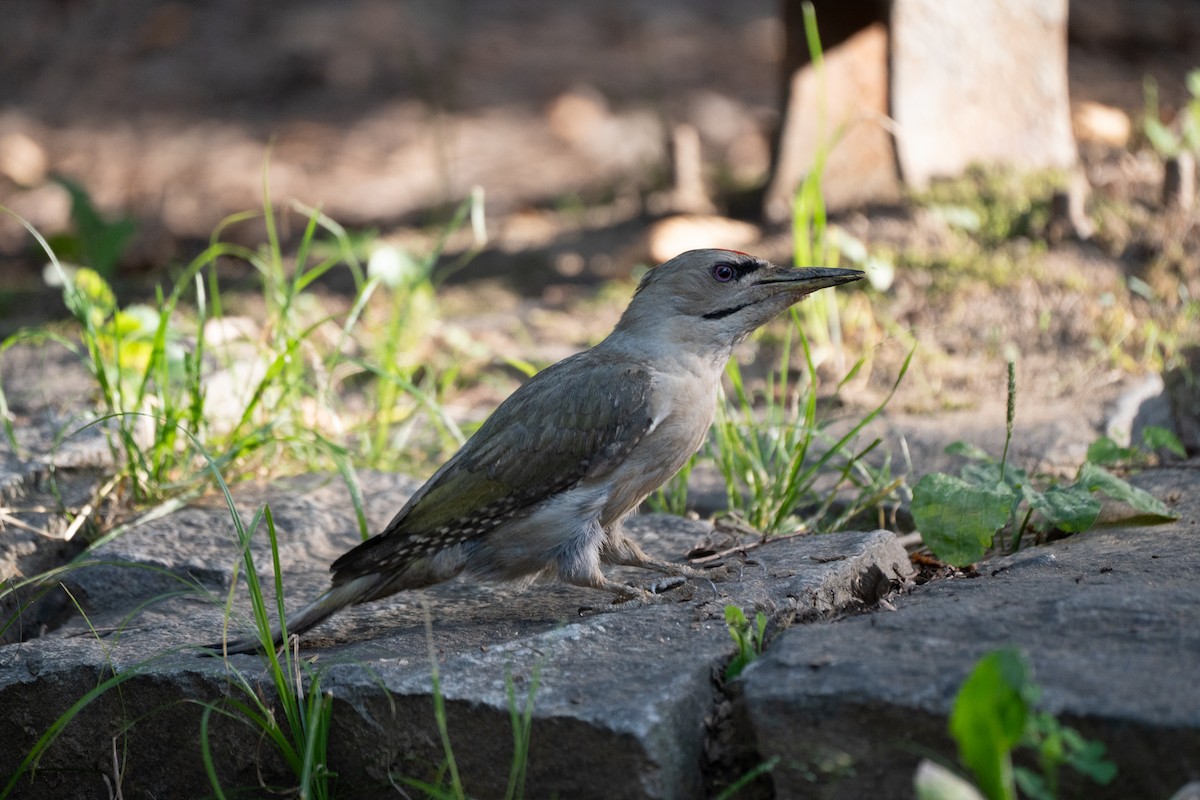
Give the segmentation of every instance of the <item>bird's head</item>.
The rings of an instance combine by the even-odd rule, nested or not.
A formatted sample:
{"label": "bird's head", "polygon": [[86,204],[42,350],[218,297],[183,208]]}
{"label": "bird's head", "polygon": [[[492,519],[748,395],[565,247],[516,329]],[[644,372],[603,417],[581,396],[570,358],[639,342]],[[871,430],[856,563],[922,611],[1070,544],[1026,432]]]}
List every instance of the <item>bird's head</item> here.
{"label": "bird's head", "polygon": [[665,336],[707,350],[726,353],[753,331],[813,291],[861,279],[865,274],[858,270],[814,267],[794,268],[782,267],[741,252],[715,249],[690,250],[648,271],[639,285],[617,328],[627,334]]}

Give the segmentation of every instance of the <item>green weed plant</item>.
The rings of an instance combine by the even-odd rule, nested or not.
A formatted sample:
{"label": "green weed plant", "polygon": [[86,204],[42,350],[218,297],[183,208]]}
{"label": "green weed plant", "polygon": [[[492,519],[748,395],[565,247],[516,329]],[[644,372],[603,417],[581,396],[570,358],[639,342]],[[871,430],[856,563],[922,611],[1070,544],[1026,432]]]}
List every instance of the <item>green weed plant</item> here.
{"label": "green weed plant", "polygon": [[724,614],[727,628],[737,649],[725,670],[726,681],[736,678],[745,668],[762,654],[766,645],[765,637],[768,620],[766,614],[761,611],[756,612],[753,623],[747,617],[742,609],[735,605],[726,605]]}
{"label": "green weed plant", "polygon": [[[973,445],[961,441],[951,444],[945,452],[969,459],[958,476],[938,472],[926,474],[913,488],[912,515],[924,542],[942,562],[964,567],[979,560],[991,549],[998,535],[1007,528],[1010,552],[1020,549],[1025,534],[1030,531],[1040,537],[1052,531],[1075,534],[1092,528],[1097,520],[1103,505],[1097,495],[1103,495],[1132,507],[1140,521],[1159,522],[1177,519],[1161,501],[1110,472],[1091,459],[1094,454],[1106,461],[1122,452],[1111,443],[1095,445],[1070,484],[1034,479],[1027,471],[1006,462],[1015,418],[1016,389],[1014,364],[1009,362],[1005,447],[999,460]],[[1151,440],[1182,453],[1182,447],[1167,431],[1158,428],[1149,434]]]}
{"label": "green weed plant", "polygon": [[[928,769],[930,762],[923,764],[916,781],[916,795],[921,800],[1016,800],[1019,793],[1032,800],[1055,800],[1059,795],[1059,773],[1065,767],[1102,786],[1111,783],[1117,773],[1116,766],[1106,758],[1104,744],[1088,740],[1050,714],[1035,708],[1041,694],[1026,659],[1017,649],[1008,648],[991,652],[979,660],[956,694],[948,728],[958,747],[959,760],[975,778],[974,785],[946,775],[943,768]],[[1019,751],[1031,754],[1038,768],[1014,766],[1013,753]]]}

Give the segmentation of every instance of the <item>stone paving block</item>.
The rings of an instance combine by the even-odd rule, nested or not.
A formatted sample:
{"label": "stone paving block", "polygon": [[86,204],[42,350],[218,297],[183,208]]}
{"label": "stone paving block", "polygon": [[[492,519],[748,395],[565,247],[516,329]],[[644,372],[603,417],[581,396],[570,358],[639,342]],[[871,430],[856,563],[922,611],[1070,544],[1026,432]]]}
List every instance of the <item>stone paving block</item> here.
{"label": "stone paving block", "polygon": [[1043,692],[1042,707],[1106,746],[1121,772],[1109,788],[1088,784],[1065,789],[1062,795],[1095,798],[1166,797],[1200,774],[1200,544],[1200,497],[1194,464],[1141,476],[1140,485],[1173,505],[1181,520],[1167,525],[1099,529],[982,565],[979,578],[931,582],[895,599],[896,613],[855,616],[787,630],[743,675],[737,707],[763,758],[783,758],[771,775],[777,797],[911,798],[911,779],[920,758],[932,752],[952,761],[956,753],[945,726],[956,692],[978,658],[997,647],[1017,646],[1027,654]]}
{"label": "stone paving block", "polygon": [[[726,580],[681,586],[655,606],[613,606],[606,595],[575,587],[539,583],[527,590],[455,582],[350,609],[306,635],[302,652],[334,701],[329,761],[344,797],[394,797],[388,775],[427,778],[444,757],[433,714],[429,652],[436,652],[452,745],[468,793],[480,797],[502,796],[512,762],[512,727],[506,680],[511,678],[519,703],[536,680],[526,796],[689,798],[703,793],[706,723],[720,699],[713,677],[733,651],[723,617],[725,604],[765,610],[780,619],[810,619],[872,604],[909,570],[906,554],[890,533],[878,531],[781,540],[750,551]],[[116,782],[115,762],[121,765],[123,797],[188,796],[209,792],[198,746],[202,703],[240,695],[224,660],[196,655],[196,644],[221,637],[223,585],[237,556],[227,532],[228,512],[218,507],[191,510],[159,520],[104,548],[111,565],[80,570],[71,578],[101,639],[78,619],[45,637],[0,649],[0,708],[13,727],[0,748],[0,774],[11,774],[42,733],[76,700],[113,673],[127,679],[82,710],[43,757],[34,781],[22,778],[20,797],[91,798]],[[281,529],[289,607],[313,596],[327,585],[325,550],[352,545],[358,535],[345,508],[318,513],[342,489],[319,481],[270,499]],[[225,787],[257,787],[260,774],[276,785],[288,785],[287,772],[253,728],[214,716],[217,767]],[[636,534],[650,552],[678,559],[709,531],[704,523],[657,515],[634,520]],[[368,476],[363,482],[374,507],[412,491],[411,481]],[[237,655],[227,662],[257,686],[265,680],[260,656]],[[149,598],[190,581],[199,588],[147,604]]]}

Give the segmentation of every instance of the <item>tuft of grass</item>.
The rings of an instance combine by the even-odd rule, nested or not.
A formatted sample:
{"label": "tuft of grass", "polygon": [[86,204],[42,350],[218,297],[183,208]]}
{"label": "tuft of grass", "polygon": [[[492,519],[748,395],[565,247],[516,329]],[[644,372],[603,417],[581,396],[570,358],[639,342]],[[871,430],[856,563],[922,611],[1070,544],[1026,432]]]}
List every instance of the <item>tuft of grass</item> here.
{"label": "tuft of grass", "polygon": [[[220,487],[232,520],[250,599],[256,634],[266,661],[266,668],[281,714],[257,686],[225,658],[232,682],[245,698],[229,697],[204,705],[201,723],[201,756],[215,796],[225,798],[210,744],[210,720],[214,712],[249,726],[270,742],[294,774],[297,784],[290,789],[302,798],[330,798],[330,779],[336,776],[326,761],[332,714],[332,695],[321,689],[321,673],[300,659],[298,638],[287,636],[285,596],[276,530],[268,504],[261,507],[248,525],[243,523],[228,486],[210,459],[209,464]],[[424,608],[435,722],[444,751],[444,763],[434,783],[403,777],[399,780],[433,798],[466,799],[451,741],[429,609]],[[535,695],[540,681],[540,667],[535,667],[523,708],[518,707],[514,681],[509,670],[505,676],[514,746],[505,800],[519,800],[524,794]],[[271,619],[251,548],[253,538],[259,529],[266,529],[271,556],[277,616],[286,646],[275,650]],[[226,607],[228,620],[239,570],[236,564]]]}
{"label": "tuft of grass", "polygon": [[[368,280],[355,307],[361,307],[380,286],[389,292],[385,322],[366,336],[370,360],[354,359],[352,363],[375,379],[371,402],[374,412],[358,438],[360,457],[365,466],[388,469],[397,465],[397,453],[403,452],[417,422],[430,421],[438,433],[442,451],[450,451],[464,444],[466,436],[441,407],[441,399],[454,387],[460,368],[452,363],[438,373],[429,369],[420,344],[429,337],[437,313],[436,289],[441,280],[466,264],[485,245],[486,237],[482,215],[482,196],[478,190],[460,204],[428,253],[419,258],[393,245],[377,245],[368,263]],[[451,234],[469,222],[474,234],[474,246],[438,274],[434,272]]]}
{"label": "tuft of grass", "polygon": [[[259,785],[256,789],[318,799],[331,797],[333,773],[327,759],[333,704],[332,694],[322,687],[322,672],[300,658],[298,639],[287,637],[285,599],[277,532],[269,505],[262,505],[248,522],[244,520],[215,459],[204,452],[207,468],[222,494],[231,520],[239,555],[227,601],[227,620],[240,574],[244,572],[254,622],[270,691],[265,690],[260,679],[243,672],[226,658],[225,665],[233,693],[212,702],[183,699],[201,705],[199,755],[215,798],[243,795],[243,790],[224,787],[212,743],[214,715],[224,718],[256,731],[290,771],[293,781],[287,786]],[[151,662],[180,648],[175,648],[144,662],[117,670],[110,662],[111,675],[77,700],[46,730],[0,790],[0,800],[15,795],[24,776],[33,781],[41,758],[77,715],[94,701],[142,673]],[[535,694],[540,684],[540,667],[536,665],[522,706],[510,670],[505,677],[513,735],[513,757],[504,798],[514,800],[524,797]],[[450,784],[405,781],[435,798],[466,798],[451,746],[436,654],[432,647],[432,623],[426,610],[435,716],[446,756],[444,772]],[[279,651],[273,646],[271,614],[251,544],[255,536],[266,532],[273,576],[274,614],[280,621],[287,644]],[[154,570],[185,585],[182,591],[195,592],[197,588],[168,571],[133,565]],[[90,565],[85,561],[55,570],[55,577]]]}
{"label": "tuft of grass", "polygon": [[768,619],[763,611],[757,611],[752,624],[742,609],[734,605],[726,605],[724,615],[728,631],[737,648],[725,671],[725,680],[729,681],[737,677],[747,666],[761,655],[766,645],[766,631]]}
{"label": "tuft of grass", "polygon": [[[457,762],[451,742],[437,655],[433,643],[432,622],[428,607],[424,607],[425,623],[431,673],[431,691],[434,707],[434,715],[443,751],[443,761],[432,781],[403,775],[393,776],[393,780],[418,791],[431,800],[466,800],[470,795],[466,793],[458,769]],[[508,779],[503,796],[504,800],[520,800],[526,796],[525,789],[530,744],[532,737],[532,720],[535,697],[540,684],[541,666],[536,664],[522,705],[518,700],[515,681],[510,667],[506,667],[505,682],[513,740],[513,750]]]}
{"label": "tuft of grass", "polygon": [[[46,253],[62,285],[65,303],[77,323],[76,331],[25,330],[0,343],[0,352],[22,342],[53,341],[80,358],[95,382],[99,419],[110,445],[119,478],[117,486],[131,505],[145,507],[174,496],[194,494],[202,488],[201,459],[189,442],[198,442],[214,454],[219,465],[236,477],[253,472],[258,459],[277,455],[280,443],[322,452],[335,462],[345,455],[305,429],[299,409],[302,393],[315,384],[318,395],[326,389],[319,379],[322,372],[301,357],[315,325],[301,325],[294,310],[296,295],[333,265],[327,262],[296,271],[293,280],[282,281],[281,253],[275,235],[266,256],[217,240],[220,228],[207,248],[181,271],[169,293],[157,290],[155,306],[120,307],[110,286],[96,270],[71,268],[61,263],[41,235],[27,225]],[[233,416],[222,421],[206,384],[210,362],[225,355],[209,351],[205,324],[220,319],[221,305],[215,267],[219,258],[244,258],[265,274],[264,287],[270,313],[256,379],[250,380]],[[190,291],[196,307],[194,325],[184,326],[179,304]],[[313,216],[300,248],[309,246],[318,216]]]}
{"label": "tuft of grass", "polygon": [[1052,195],[1067,186],[1068,176],[1060,170],[1021,172],[1007,168],[971,166],[961,178],[936,181],[927,190],[916,197],[917,202],[984,249],[999,247],[1016,239],[1035,239],[1041,237],[1050,219]]}
{"label": "tuft of grass", "polygon": [[[246,725],[262,734],[263,739],[271,744],[295,777],[294,791],[301,798],[326,798],[330,796],[330,779],[334,774],[327,765],[326,757],[332,711],[332,695],[321,689],[321,674],[299,658],[298,640],[288,640],[284,602],[285,595],[279,557],[277,533],[269,505],[260,506],[249,524],[245,524],[215,460],[208,458],[208,466],[224,498],[233,526],[249,592],[256,633],[266,660],[266,670],[274,691],[274,703],[262,692],[257,684],[225,659],[230,681],[241,693],[205,703],[201,719],[200,754],[214,794],[219,798],[226,797],[212,753],[210,731],[212,715],[217,714]],[[265,528],[270,548],[277,616],[283,629],[285,646],[278,652],[273,645],[271,621],[251,546],[254,535],[261,528]],[[227,604],[227,611],[238,583],[238,568],[236,564]]]}
{"label": "tuft of grass", "polygon": [[445,769],[448,776],[452,796],[457,800],[465,800],[466,797],[458,770],[457,763],[450,740],[444,695],[442,691],[436,650],[433,645],[432,620],[428,607],[425,607],[425,621],[428,650],[431,672],[432,695],[434,704],[434,715],[445,758]]}
{"label": "tuft of grass", "polygon": [[[881,444],[879,438],[856,450],[855,443],[862,432],[884,409],[906,373],[914,351],[908,355],[888,396],[840,436],[828,432],[828,423],[817,421],[818,387],[812,351],[795,314],[789,332],[799,338],[807,368],[808,381],[798,388],[790,381],[791,335],[785,338],[778,379],[770,377],[760,405],[746,388],[739,365],[732,361],[727,371],[733,399],[720,404],[713,427],[712,454],[725,484],[729,510],[756,529],[770,535],[791,530],[834,531],[853,516],[886,500],[902,485],[902,479],[892,477],[886,457],[882,466],[872,466],[865,458]],[[837,388],[845,387],[865,361],[861,357]],[[849,490],[854,496],[835,510],[839,491]],[[832,487],[818,487],[818,481],[831,473],[835,481]],[[807,507],[802,518],[797,512]]]}
{"label": "tuft of grass", "polygon": [[1187,150],[1200,155],[1200,68],[1189,71],[1185,79],[1190,98],[1178,111],[1172,123],[1163,123],[1159,104],[1157,83],[1152,76],[1146,75],[1143,84],[1144,108],[1142,118],[1142,131],[1146,140],[1161,158],[1172,158]]}
{"label": "tuft of grass", "polygon": [[522,709],[518,705],[515,682],[510,669],[506,669],[505,681],[514,746],[509,778],[505,793],[505,800],[519,800],[525,796],[525,785],[528,763],[529,749],[532,737],[532,720],[535,696],[540,685],[541,669],[539,664],[533,669]]}
{"label": "tuft of grass", "polygon": [[[364,274],[355,254],[357,245],[339,225],[317,210],[294,205],[307,221],[294,249],[286,254],[266,184],[262,212],[230,216],[217,227],[206,249],[176,274],[171,291],[157,291],[155,306],[122,306],[99,270],[65,265],[35,228],[21,220],[46,254],[75,322],[74,328],[23,330],[0,343],[0,353],[20,343],[55,343],[77,356],[94,378],[98,413],[91,425],[101,425],[112,449],[115,474],[100,493],[149,511],[105,534],[68,567],[4,586],[4,594],[30,589],[36,594],[66,570],[87,567],[88,552],[136,524],[177,509],[212,481],[224,494],[238,537],[259,636],[263,641],[275,700],[267,700],[256,682],[231,667],[232,682],[241,693],[204,706],[200,752],[217,797],[225,797],[208,739],[213,714],[239,720],[262,733],[293,772],[300,797],[328,797],[331,774],[324,761],[332,702],[321,686],[321,675],[290,650],[278,655],[270,645],[270,622],[249,543],[256,530],[264,527],[271,542],[278,616],[283,621],[283,592],[274,524],[268,505],[261,508],[247,526],[237,513],[227,482],[258,474],[269,464],[272,474],[298,469],[337,468],[349,485],[363,535],[368,533],[350,449],[342,443],[346,413],[335,388],[348,366],[358,370],[367,362],[352,355],[369,349],[357,341],[359,319],[384,276]],[[218,263],[231,259],[251,265],[260,278],[265,321],[256,335],[233,343],[210,344],[207,329],[227,325],[217,273]],[[359,420],[396,419],[392,407],[408,401],[443,421],[444,429],[454,430],[435,399],[415,382],[389,381],[400,391],[374,393],[375,401],[389,407],[369,409]],[[338,269],[348,271],[356,289],[350,311],[339,319],[322,310],[313,292],[319,281]],[[136,669],[115,676],[75,703],[40,740],[4,793],[5,797],[71,719],[91,701],[136,674]],[[260,218],[268,235],[266,245],[257,251],[220,240],[230,226]],[[389,330],[395,341],[412,341],[406,327],[412,318],[403,312]],[[15,452],[18,446],[4,394],[0,389],[0,416]],[[458,226],[468,214],[481,229],[481,204],[476,196],[452,222]],[[236,376],[227,392],[212,392],[212,378],[221,372]],[[212,403],[234,396],[232,413],[217,414]],[[371,370],[374,375],[395,377],[395,370],[385,364]],[[182,307],[189,299],[195,307],[189,316]]]}
{"label": "tuft of grass", "polygon": [[[279,231],[283,213],[275,210],[264,178],[262,210],[229,216],[215,230],[206,249],[176,272],[169,290],[157,289],[154,305],[122,305],[100,270],[63,263],[43,236],[20,219],[45,253],[75,326],[25,329],[0,342],[0,354],[19,344],[56,344],[79,358],[94,380],[97,417],[113,455],[115,478],[93,505],[119,498],[127,507],[152,508],[201,493],[208,484],[200,445],[231,482],[255,475],[333,469],[342,475],[357,500],[353,465],[393,467],[425,445],[441,455],[462,443],[463,435],[441,407],[441,398],[456,383],[457,369],[418,361],[411,354],[437,313],[432,271],[449,234],[470,220],[482,242],[482,199],[476,194],[462,204],[433,250],[400,278],[372,262],[365,273],[356,255],[363,245],[319,210],[292,204],[306,222],[293,248],[285,250]],[[260,280],[263,323],[248,331],[226,315],[217,267],[230,259],[250,265]],[[348,311],[338,316],[325,311],[313,290],[335,270],[348,273],[356,290]],[[263,224],[267,243],[256,250],[221,240],[232,226],[257,220]],[[383,285],[391,289],[391,306],[384,331],[362,325],[365,311]],[[366,408],[342,391],[348,374],[370,375]],[[437,441],[414,442],[395,433],[429,419],[438,433]],[[0,413],[11,447],[20,452],[1,384]],[[360,525],[366,535],[365,518],[358,503]]]}
{"label": "tuft of grass", "polygon": [[[431,672],[431,685],[435,722],[443,750],[443,762],[433,782],[407,776],[396,776],[396,780],[411,788],[416,789],[432,800],[465,800],[469,797],[464,788],[451,742],[437,655],[433,642],[432,620],[428,607],[424,607],[426,632]],[[528,688],[522,706],[518,701],[515,681],[510,667],[506,667],[505,683],[513,741],[513,750],[508,779],[505,787],[504,800],[520,800],[526,796],[525,789],[535,696],[540,685],[541,664],[534,666]]]}

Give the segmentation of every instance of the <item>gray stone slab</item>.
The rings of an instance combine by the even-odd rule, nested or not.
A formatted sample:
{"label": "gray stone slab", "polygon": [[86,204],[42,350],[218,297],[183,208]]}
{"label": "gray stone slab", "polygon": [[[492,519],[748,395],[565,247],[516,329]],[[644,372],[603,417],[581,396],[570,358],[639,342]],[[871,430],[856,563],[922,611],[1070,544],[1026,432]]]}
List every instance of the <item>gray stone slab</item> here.
{"label": "gray stone slab", "polygon": [[[90,553],[87,568],[74,571],[65,579],[89,615],[99,618],[128,608],[133,599],[148,599],[189,586],[223,589],[244,566],[237,544],[237,532],[223,497],[214,495],[168,516],[138,526]],[[290,590],[288,597],[298,605],[314,598],[328,586],[328,564],[361,540],[349,489],[337,475],[319,474],[283,480],[266,485],[248,484],[235,487],[236,504],[243,526],[250,526],[258,509],[269,504],[276,529],[280,564]],[[421,482],[407,476],[365,472],[358,477],[370,531],[380,530]],[[269,543],[264,525],[252,538],[252,550],[260,579],[269,587],[273,581]]]}
{"label": "gray stone slab", "polygon": [[1166,797],[1200,772],[1200,494],[1200,471],[1194,461],[1189,468],[1159,470],[1139,477],[1138,483],[1169,503],[1182,516],[1178,522],[1160,526],[1100,529],[983,565],[979,578],[935,581],[895,598],[896,613],[853,617],[787,630],[738,682],[740,723],[753,731],[759,756],[783,758],[771,775],[777,797],[874,798],[912,797],[911,779],[919,758],[932,752],[952,761],[956,753],[945,726],[956,690],[980,656],[998,647],[1017,646],[1027,653],[1043,692],[1042,707],[1106,745],[1121,771],[1112,786],[1063,791],[1063,797]]}
{"label": "gray stone slab", "polygon": [[[97,489],[111,472],[112,454],[100,425],[77,431],[87,421],[42,408],[28,417],[17,416],[17,453],[5,435],[0,432],[0,581],[13,581],[57,568],[83,550],[83,536],[74,536],[75,511],[94,502]],[[28,624],[38,628],[61,617],[65,610],[63,602],[43,602],[31,593],[18,591],[0,598],[0,618],[8,620],[19,604],[35,604],[27,616]],[[13,641],[23,634],[19,627],[0,631],[0,643]],[[79,431],[61,441],[63,434]]]}
{"label": "gray stone slab", "polygon": [[[444,757],[433,715],[429,652],[436,652],[452,745],[468,794],[479,797],[501,796],[507,781],[513,742],[506,677],[511,676],[519,698],[537,681],[526,794],[531,797],[691,797],[702,793],[707,723],[720,699],[713,677],[734,650],[723,619],[725,604],[769,611],[775,620],[807,619],[871,604],[909,569],[905,552],[890,534],[879,531],[782,540],[730,559],[724,581],[680,587],[655,606],[612,606],[605,594],[556,584],[536,584],[525,591],[458,581],[349,609],[305,636],[303,655],[335,701],[329,759],[342,797],[395,796],[388,774],[428,778]],[[258,656],[196,657],[194,644],[220,638],[225,584],[238,557],[229,537],[227,513],[218,507],[183,512],[139,529],[99,552],[110,564],[79,570],[70,578],[101,638],[78,620],[43,638],[0,649],[0,713],[14,724],[0,745],[0,775],[11,773],[40,736],[69,705],[114,672],[129,678],[82,710],[42,759],[34,782],[22,779],[20,797],[101,797],[121,764],[123,797],[195,796],[209,791],[198,744],[202,703],[237,696],[235,669],[257,686],[265,680]],[[289,607],[297,606],[326,587],[328,553],[354,543],[357,533],[336,481],[310,480],[279,490],[248,491],[245,512],[269,498],[280,530]],[[255,730],[222,717],[214,719],[215,760],[225,787],[257,787],[260,774],[273,784],[288,785],[288,775]],[[678,559],[709,531],[704,523],[656,516],[635,519],[636,534],[650,552]],[[381,475],[363,477],[369,506],[386,517],[413,484]],[[425,613],[431,618],[432,638],[426,636]],[[234,605],[245,608],[240,589]]]}

